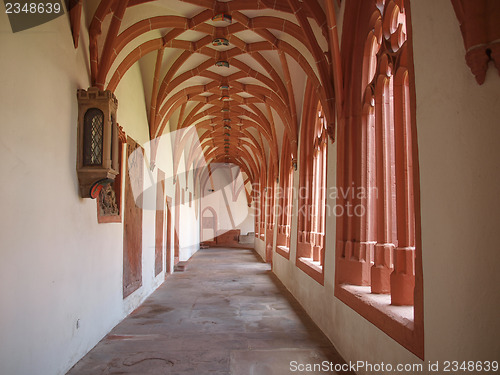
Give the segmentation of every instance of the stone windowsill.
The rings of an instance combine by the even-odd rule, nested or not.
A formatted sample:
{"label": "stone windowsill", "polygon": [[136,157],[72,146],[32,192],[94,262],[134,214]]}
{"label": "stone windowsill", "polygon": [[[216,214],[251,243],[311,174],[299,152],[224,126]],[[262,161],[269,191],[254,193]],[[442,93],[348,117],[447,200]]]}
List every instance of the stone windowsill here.
{"label": "stone windowsill", "polygon": [[320,261],[315,261],[311,258],[301,257],[298,259],[303,263],[310,267],[317,272],[322,273],[323,271],[323,267]]}
{"label": "stone windowsill", "polygon": [[344,284],[338,286],[344,291],[348,293],[353,297],[361,302],[369,308],[375,309],[386,315],[391,320],[412,330],[414,325],[414,310],[413,306],[399,306],[391,305],[391,296],[388,294],[375,294],[371,293],[371,288],[368,286],[359,286]]}
{"label": "stone windowsill", "polygon": [[277,248],[284,252],[289,253],[290,251],[291,250],[287,247],[282,245],[278,245]]}
{"label": "stone windowsill", "polygon": [[286,259],[289,260],[290,254],[290,249],[287,247],[282,245],[278,245],[276,248],[276,253],[280,255]]}

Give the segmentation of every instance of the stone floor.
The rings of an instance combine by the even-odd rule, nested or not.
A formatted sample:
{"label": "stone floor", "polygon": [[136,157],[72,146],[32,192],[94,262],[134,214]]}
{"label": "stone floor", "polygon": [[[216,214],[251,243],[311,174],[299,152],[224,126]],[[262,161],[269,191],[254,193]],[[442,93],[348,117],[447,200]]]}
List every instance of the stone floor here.
{"label": "stone floor", "polygon": [[297,371],[299,364],[321,365],[324,360],[329,364],[344,363],[335,349],[271,272],[268,264],[261,262],[251,250],[217,248],[201,250],[188,262],[185,271],[168,276],[166,282],[135,311],[118,325],[91,351],[69,371],[68,375],[129,374],[162,374],[224,375],[336,374],[334,371]]}

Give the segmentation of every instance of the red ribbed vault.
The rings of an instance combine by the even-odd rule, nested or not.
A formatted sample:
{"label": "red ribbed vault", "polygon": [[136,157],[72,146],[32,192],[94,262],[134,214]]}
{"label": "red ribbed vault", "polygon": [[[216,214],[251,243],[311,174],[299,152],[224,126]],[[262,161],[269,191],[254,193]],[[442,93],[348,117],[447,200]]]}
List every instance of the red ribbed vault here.
{"label": "red ribbed vault", "polygon": [[[176,171],[183,150],[190,149],[187,168],[217,162],[234,163],[240,167],[248,183],[258,182],[263,171],[275,171],[266,180],[275,182],[279,169],[280,151],[287,141],[287,149],[292,159],[296,160],[299,122],[303,110],[305,82],[309,79],[324,111],[330,135],[333,139],[335,118],[335,90],[339,99],[340,72],[333,0],[157,0],[104,0],[95,3],[89,29],[90,39],[91,81],[93,86],[114,91],[130,67],[139,62],[147,91],[145,95],[148,107],[150,136],[152,140],[166,133],[186,128],[176,139],[174,166]],[[155,150],[153,146],[151,160],[155,160]]]}

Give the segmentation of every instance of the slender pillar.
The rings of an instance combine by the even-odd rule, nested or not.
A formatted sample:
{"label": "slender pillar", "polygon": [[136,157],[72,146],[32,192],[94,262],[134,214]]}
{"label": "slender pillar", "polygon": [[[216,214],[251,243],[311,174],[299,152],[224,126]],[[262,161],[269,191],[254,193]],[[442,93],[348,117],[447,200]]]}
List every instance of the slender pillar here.
{"label": "slender pillar", "polygon": [[254,210],[254,223],[255,237],[259,239],[260,223],[260,199],[259,195],[260,191],[259,183],[254,183],[252,187],[253,200]]}
{"label": "slender pillar", "polygon": [[[377,205],[377,243],[374,250],[374,264],[371,270],[371,293],[390,294],[390,275],[393,269],[394,231],[394,192],[395,183],[394,168],[394,154],[393,149],[394,145],[392,113],[390,69],[386,61],[382,61],[382,65],[388,69],[378,77],[375,96],[376,100],[376,146],[377,188],[378,192]],[[381,60],[388,59],[384,55]]]}
{"label": "slender pillar", "polygon": [[[369,259],[374,243],[370,244],[363,240],[363,229],[366,223],[366,217],[356,217],[355,209],[358,204],[363,205],[367,203],[359,200],[356,193],[359,183],[352,183],[359,180],[363,185],[363,178],[364,168],[356,168],[356,164],[365,163],[367,155],[365,150],[366,142],[366,133],[362,123],[359,115],[344,119],[349,125],[350,131],[345,133],[347,147],[345,152],[344,163],[344,170],[345,182],[339,186],[337,205],[342,209],[342,218],[337,220],[343,222],[343,235],[344,241],[337,241],[337,247],[343,256],[338,256],[339,267],[337,268],[338,276],[338,282],[356,285],[370,285],[370,264]],[[358,156],[358,161],[353,154],[360,148],[356,147],[356,143],[361,146],[361,155]],[[354,127],[359,127],[361,132],[353,132]],[[355,179],[358,174],[360,176]]]}
{"label": "slender pillar", "polygon": [[355,272],[353,281],[358,285],[370,285],[371,279],[371,263],[374,254],[376,242],[375,223],[376,201],[377,191],[375,187],[375,125],[374,110],[372,102],[373,96],[365,97],[365,102],[361,124],[361,186],[362,191],[356,191],[356,194],[362,195],[359,201],[361,209],[357,209],[354,213],[359,221],[360,241],[353,244],[352,262],[354,263],[351,267]]}
{"label": "slender pillar", "polygon": [[175,211],[174,236],[174,266],[179,262],[180,254],[180,240],[179,236],[180,226],[180,208],[181,204],[180,197],[180,185],[179,181],[176,181],[175,186],[175,200],[176,204]]}
{"label": "slender pillar", "polygon": [[396,189],[397,225],[398,246],[395,251],[394,270],[390,276],[391,290],[391,304],[396,305],[413,305],[414,299],[415,273],[415,222],[413,188],[413,175],[411,139],[411,121],[409,107],[409,96],[408,75],[405,68],[401,68],[397,73],[394,99],[395,103],[396,174],[398,183]]}

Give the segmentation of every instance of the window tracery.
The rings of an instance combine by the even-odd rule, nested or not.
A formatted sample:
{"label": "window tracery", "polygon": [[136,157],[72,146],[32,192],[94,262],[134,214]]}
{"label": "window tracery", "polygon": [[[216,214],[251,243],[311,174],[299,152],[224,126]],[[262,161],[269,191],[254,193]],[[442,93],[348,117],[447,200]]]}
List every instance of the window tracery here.
{"label": "window tracery", "polygon": [[[408,39],[408,0],[376,0],[371,3],[371,9],[366,2],[357,1],[351,5],[355,10],[344,26],[344,38],[352,38],[348,43],[364,42],[361,48],[353,47],[352,56],[343,55],[345,62],[353,65],[354,75],[359,74],[361,79],[347,81],[345,124],[339,135],[339,159],[342,164],[337,178],[338,188],[343,192],[351,186],[361,187],[362,195],[340,194],[338,202],[342,207],[362,205],[363,215],[342,215],[337,218],[336,295],[346,303],[415,353],[420,355],[423,351],[423,321],[422,312],[421,253],[416,244],[417,226],[415,192],[418,192],[418,180],[414,175],[414,163],[418,160],[416,146],[413,91],[411,77],[413,66],[411,58],[411,43]],[[408,306],[414,318],[412,327],[399,326],[402,321],[388,315],[389,305]],[[387,305],[369,305],[369,293],[388,295]],[[365,36],[358,32],[353,36],[349,36],[349,30],[366,30]],[[356,289],[358,295],[353,294],[349,285],[364,287]]]}
{"label": "window tracery", "polygon": [[278,222],[277,245],[277,252],[289,260],[289,256],[291,229],[291,224],[293,201],[293,173],[292,156],[290,152],[290,144],[287,136],[285,136],[281,158],[281,164],[279,183],[279,187],[277,196],[278,204]]}
{"label": "window tracery", "polygon": [[326,195],[326,162],[328,143],[327,123],[321,105],[311,92],[312,88],[309,84],[306,90],[307,103],[305,105],[301,134],[300,167],[298,197],[298,220],[297,253],[296,263],[298,267],[321,284],[324,282],[324,254]]}

